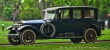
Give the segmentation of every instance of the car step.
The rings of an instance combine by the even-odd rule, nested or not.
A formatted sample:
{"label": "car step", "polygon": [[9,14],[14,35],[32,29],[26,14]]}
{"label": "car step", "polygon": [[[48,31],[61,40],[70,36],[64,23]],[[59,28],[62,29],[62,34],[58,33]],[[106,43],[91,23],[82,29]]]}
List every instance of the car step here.
{"label": "car step", "polygon": [[20,34],[6,34],[3,36],[18,36]]}

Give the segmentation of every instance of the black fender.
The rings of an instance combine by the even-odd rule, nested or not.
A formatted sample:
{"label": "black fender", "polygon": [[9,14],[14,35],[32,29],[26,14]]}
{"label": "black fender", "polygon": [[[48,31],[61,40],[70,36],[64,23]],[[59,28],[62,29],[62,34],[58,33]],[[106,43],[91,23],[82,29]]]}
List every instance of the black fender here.
{"label": "black fender", "polygon": [[25,25],[20,27],[19,26],[18,31],[21,32],[26,29],[33,29],[31,30],[35,31],[36,35],[40,35],[41,34],[40,30],[39,30],[33,26],[29,25]]}
{"label": "black fender", "polygon": [[10,26],[5,29],[7,30],[12,30],[12,27],[14,26]]}
{"label": "black fender", "polygon": [[98,36],[101,36],[100,32],[101,34],[101,29],[96,25],[95,24],[91,24],[91,25],[86,26],[83,31],[83,34],[87,28],[92,28],[96,30]]}

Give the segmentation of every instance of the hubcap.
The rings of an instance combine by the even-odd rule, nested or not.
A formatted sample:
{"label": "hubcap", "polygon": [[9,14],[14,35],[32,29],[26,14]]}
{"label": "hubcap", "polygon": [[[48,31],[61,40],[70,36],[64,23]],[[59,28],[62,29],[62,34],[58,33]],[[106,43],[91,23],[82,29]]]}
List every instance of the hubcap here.
{"label": "hubcap", "polygon": [[96,31],[92,29],[90,29],[86,31],[86,38],[85,38],[87,42],[94,42],[96,39],[97,38]]}
{"label": "hubcap", "polygon": [[11,36],[12,41],[14,42],[18,42],[20,40],[16,37],[18,36]]}
{"label": "hubcap", "polygon": [[43,32],[46,36],[50,36],[53,31],[54,31],[52,26],[50,25],[46,25],[43,30]]}

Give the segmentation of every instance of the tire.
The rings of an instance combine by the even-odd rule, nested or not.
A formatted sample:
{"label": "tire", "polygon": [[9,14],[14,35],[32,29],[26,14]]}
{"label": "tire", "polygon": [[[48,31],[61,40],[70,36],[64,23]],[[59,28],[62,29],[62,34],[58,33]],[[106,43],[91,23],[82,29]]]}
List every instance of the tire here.
{"label": "tire", "polygon": [[20,35],[20,40],[22,43],[22,44],[26,45],[30,45],[34,43],[36,39],[36,35],[34,31],[30,29],[27,29],[23,31],[22,32]]}
{"label": "tire", "polygon": [[[18,45],[21,44],[20,38],[18,36],[14,36],[10,35],[9,37],[8,35],[8,40],[10,44],[14,45]],[[11,31],[7,34],[16,34],[12,31]]]}
{"label": "tire", "polygon": [[74,38],[70,39],[73,43],[80,43],[82,40],[82,38]]}
{"label": "tire", "polygon": [[86,31],[84,33],[84,41],[87,43],[95,43],[97,39],[97,34],[96,30],[92,28],[90,28],[86,29]]}
{"label": "tire", "polygon": [[43,36],[46,37],[53,37],[54,36],[56,31],[54,25],[50,23],[45,23],[41,25],[40,30],[41,31]]}

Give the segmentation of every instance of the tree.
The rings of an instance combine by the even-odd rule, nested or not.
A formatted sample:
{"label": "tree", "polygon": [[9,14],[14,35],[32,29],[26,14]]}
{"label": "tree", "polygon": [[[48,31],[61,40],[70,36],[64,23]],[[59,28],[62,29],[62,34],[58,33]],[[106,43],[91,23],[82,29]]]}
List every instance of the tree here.
{"label": "tree", "polygon": [[41,13],[38,3],[39,3],[38,0],[24,0],[24,1],[20,7],[20,9],[19,20],[27,20],[36,19],[40,19],[41,15],[40,11]]}
{"label": "tree", "polygon": [[42,19],[44,15],[44,11],[43,13],[42,9],[43,11],[46,7],[45,6],[45,0],[41,0],[39,3],[39,7],[41,8],[41,17]]}
{"label": "tree", "polygon": [[107,16],[107,13],[110,13],[110,2],[109,4],[110,1],[108,0],[0,0],[0,19],[2,16],[6,19],[8,19],[12,20],[14,15],[14,17],[17,17],[18,15],[18,19],[21,20],[22,19],[23,20],[34,19],[38,19],[43,18],[44,14],[45,13],[41,10],[44,10],[46,8],[51,7],[66,6],[88,6],[97,7],[99,10],[99,15],[100,19],[104,19],[105,20]]}

